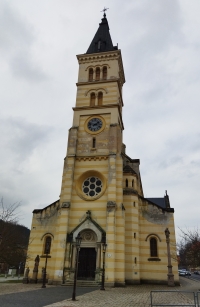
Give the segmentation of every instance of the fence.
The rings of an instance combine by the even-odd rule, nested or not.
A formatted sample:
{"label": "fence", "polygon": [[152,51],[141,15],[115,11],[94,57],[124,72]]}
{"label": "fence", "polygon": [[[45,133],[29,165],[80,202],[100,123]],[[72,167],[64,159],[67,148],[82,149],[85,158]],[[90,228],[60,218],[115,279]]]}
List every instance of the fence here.
{"label": "fence", "polygon": [[176,307],[180,306],[185,307],[200,307],[200,292],[182,291],[167,291],[153,290],[155,291],[151,291],[150,295],[151,303],[151,307],[161,307],[165,306],[168,307],[172,306]]}

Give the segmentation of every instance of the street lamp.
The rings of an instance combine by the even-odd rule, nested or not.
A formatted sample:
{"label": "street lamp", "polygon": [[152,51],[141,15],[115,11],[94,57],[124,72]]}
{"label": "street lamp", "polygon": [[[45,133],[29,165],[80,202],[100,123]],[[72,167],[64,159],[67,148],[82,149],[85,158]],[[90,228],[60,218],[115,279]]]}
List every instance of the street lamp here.
{"label": "street lamp", "polygon": [[77,279],[78,265],[79,254],[81,242],[82,241],[82,237],[80,236],[80,232],[76,238],[75,237],[76,241],[76,259],[75,264],[74,279],[73,291],[72,296],[72,300],[75,301],[76,299],[76,283]]}
{"label": "street lamp", "polygon": [[47,261],[48,255],[50,252],[50,244],[47,240],[46,242],[45,249],[46,256],[45,265],[43,272],[43,283],[42,288],[46,288],[46,277],[47,273],[46,275]]}
{"label": "street lamp", "polygon": [[104,284],[105,282],[105,255],[107,244],[105,242],[102,244],[103,250],[103,266],[102,277],[102,281],[100,290],[105,290]]}
{"label": "street lamp", "polygon": [[175,286],[174,281],[174,276],[172,270],[171,258],[170,251],[170,244],[169,246],[170,240],[170,233],[168,228],[166,228],[165,232],[167,247],[168,264],[168,286]]}

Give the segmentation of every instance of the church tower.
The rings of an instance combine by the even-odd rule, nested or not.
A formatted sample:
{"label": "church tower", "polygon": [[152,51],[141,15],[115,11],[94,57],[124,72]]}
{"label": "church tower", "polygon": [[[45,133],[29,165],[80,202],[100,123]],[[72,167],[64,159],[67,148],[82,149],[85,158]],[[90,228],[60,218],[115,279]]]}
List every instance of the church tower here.
{"label": "church tower", "polygon": [[[34,210],[27,266],[33,268],[36,255],[40,255],[40,267],[44,266],[45,256],[49,247],[47,274],[49,283],[70,282],[73,278],[76,253],[75,240],[80,232],[82,239],[79,256],[78,279],[92,280],[98,283],[101,279],[103,263],[103,243],[107,244],[105,263],[105,285],[112,286],[139,283],[143,281],[165,283],[167,271],[167,261],[165,237],[164,230],[169,227],[171,234],[171,240],[175,243],[173,216],[174,209],[170,208],[168,194],[163,198],[144,199],[139,167],[140,161],[127,156],[125,150],[126,146],[122,143],[124,127],[122,117],[123,100],[122,90],[125,80],[121,51],[112,42],[105,12],[101,23],[86,53],[77,56],[79,66],[76,101],[74,108],[73,123],[69,131],[67,151],[64,163],[60,199],[43,209]],[[178,282],[177,267],[174,279]],[[36,278],[42,278],[39,271]],[[154,278],[150,272],[154,270]]]}
{"label": "church tower", "polygon": [[[107,245],[107,253],[109,256],[107,260],[108,271],[107,282],[114,284],[116,280],[121,283],[125,281],[124,270],[124,217],[122,208],[118,211],[115,209],[122,207],[123,197],[122,182],[123,162],[121,154],[123,125],[122,116],[122,108],[123,104],[122,89],[125,79],[121,53],[116,46],[114,47],[110,36],[108,23],[105,13],[98,29],[86,53],[77,56],[79,64],[79,72],[77,86],[77,92],[76,105],[73,109],[74,113],[73,125],[69,132],[68,147],[65,161],[60,199],[61,203],[66,203],[70,205],[70,210],[68,218],[68,226],[66,230],[72,231],[75,225],[79,224],[81,219],[84,219],[86,212],[90,211],[90,217],[95,223],[90,222],[90,227],[87,227],[88,219],[84,226],[86,235],[91,236],[96,236],[99,228],[100,230],[99,237],[95,238],[97,241],[94,247],[94,258],[96,258],[96,267],[101,268],[101,242],[106,239]],[[84,251],[86,256],[93,252],[87,245]],[[81,225],[77,231],[73,233],[75,235],[83,229]],[[80,253],[80,258],[83,250]]]}

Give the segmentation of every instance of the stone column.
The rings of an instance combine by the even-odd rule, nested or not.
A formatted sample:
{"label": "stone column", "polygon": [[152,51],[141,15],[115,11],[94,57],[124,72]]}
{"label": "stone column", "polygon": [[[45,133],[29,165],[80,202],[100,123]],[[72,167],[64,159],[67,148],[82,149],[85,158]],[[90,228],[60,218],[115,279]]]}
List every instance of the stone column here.
{"label": "stone column", "polygon": [[100,279],[99,269],[100,270],[101,265],[100,260],[101,262],[101,243],[97,243],[97,247],[96,249],[97,253],[96,260],[96,269],[97,273],[95,275],[95,279],[98,283]]}
{"label": "stone column", "polygon": [[[109,286],[114,286],[115,282],[115,216],[116,206],[117,208],[116,202],[112,201],[108,201],[107,204],[107,221],[106,238],[107,248],[105,258],[105,283]],[[108,268],[109,270],[106,269]]]}
{"label": "stone column", "polygon": [[172,286],[171,287],[175,286],[174,280],[174,276],[172,270],[171,258],[170,251],[170,233],[167,227],[165,231],[166,238],[167,248],[168,264],[168,286]]}

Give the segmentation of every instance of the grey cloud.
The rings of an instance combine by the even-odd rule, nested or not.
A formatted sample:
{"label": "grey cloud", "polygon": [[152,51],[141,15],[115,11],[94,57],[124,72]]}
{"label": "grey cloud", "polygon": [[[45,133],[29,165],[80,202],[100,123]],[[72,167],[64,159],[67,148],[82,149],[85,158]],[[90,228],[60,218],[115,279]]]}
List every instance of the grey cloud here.
{"label": "grey cloud", "polygon": [[31,49],[36,39],[34,32],[34,28],[15,10],[7,3],[0,3],[0,53],[2,54],[2,58],[7,58],[10,66],[11,71],[13,72],[14,76],[22,78],[27,81],[40,81],[46,79],[46,75],[38,65],[34,61],[33,57],[31,53]]}
{"label": "grey cloud", "polygon": [[183,157],[179,156],[175,156],[168,158],[166,154],[165,159],[166,160],[161,161],[159,164],[158,168],[163,169],[170,167],[173,167],[179,165],[177,166],[183,165]]}
{"label": "grey cloud", "polygon": [[9,53],[16,52],[16,50],[20,49],[23,47],[28,46],[33,42],[34,38],[33,30],[31,26],[20,16],[18,12],[13,10],[9,4],[5,2],[1,2],[0,5],[0,41],[1,51],[5,50],[6,54],[8,51]]}
{"label": "grey cloud", "polygon": [[[20,162],[23,162],[32,155],[33,151],[39,146],[43,144],[43,142],[47,141],[53,129],[50,127],[44,126],[40,126],[36,124],[27,122],[24,118],[10,118],[1,120],[3,137],[4,151],[8,151],[10,154],[12,153],[14,159],[16,159]],[[1,156],[3,153],[1,150]]]}
{"label": "grey cloud", "polygon": [[38,82],[47,79],[47,76],[40,70],[35,66],[31,59],[30,55],[28,55],[25,53],[23,54],[19,54],[14,57],[13,58],[11,62],[11,66],[13,73],[16,77],[22,78],[26,80],[32,81],[36,81]]}
{"label": "grey cloud", "polygon": [[183,37],[182,30],[181,31],[182,24],[181,11],[179,3],[177,0],[167,0],[159,1],[161,0],[149,1],[147,0],[143,2],[143,6],[137,7],[139,8],[131,12],[133,15],[133,19],[136,20],[137,24],[139,28],[143,29],[143,33],[140,33],[140,36],[137,36],[138,42],[137,50],[141,52],[141,51],[147,54],[153,52],[154,55],[169,46],[169,42],[177,44],[177,42],[180,42]]}
{"label": "grey cloud", "polygon": [[192,160],[190,163],[191,165],[195,167],[195,168],[198,172],[199,175],[200,161],[200,159],[196,159],[198,160]]}

